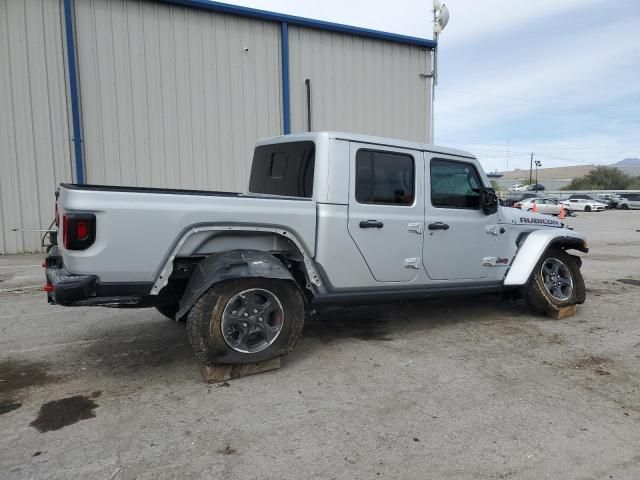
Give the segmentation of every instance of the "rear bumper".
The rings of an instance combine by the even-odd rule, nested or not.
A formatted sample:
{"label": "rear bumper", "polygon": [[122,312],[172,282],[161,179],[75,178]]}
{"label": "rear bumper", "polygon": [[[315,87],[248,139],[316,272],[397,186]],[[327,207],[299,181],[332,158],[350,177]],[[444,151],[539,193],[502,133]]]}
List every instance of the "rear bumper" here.
{"label": "rear bumper", "polygon": [[46,268],[45,272],[47,284],[53,287],[52,291],[47,292],[47,299],[50,304],[70,305],[74,302],[86,299],[95,295],[97,277],[92,275],[76,275],[69,272],[63,265],[62,258],[59,253],[58,247],[53,247],[46,256]]}
{"label": "rear bumper", "polygon": [[146,284],[100,284],[96,275],[80,275],[69,272],[64,265],[58,247],[54,245],[48,253],[45,263],[46,282],[51,287],[47,294],[48,303],[69,306],[96,306],[138,308],[153,306],[158,298],[147,296],[152,285]]}

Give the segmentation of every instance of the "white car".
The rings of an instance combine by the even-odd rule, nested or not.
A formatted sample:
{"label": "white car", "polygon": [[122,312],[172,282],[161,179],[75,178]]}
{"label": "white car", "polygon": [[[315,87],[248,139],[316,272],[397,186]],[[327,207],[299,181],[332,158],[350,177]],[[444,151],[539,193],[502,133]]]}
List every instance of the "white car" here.
{"label": "white car", "polygon": [[603,211],[606,209],[606,205],[602,203],[593,200],[583,199],[571,199],[562,202],[562,205],[567,209],[571,211],[583,211],[587,212],[596,211]]}
{"label": "white car", "polygon": [[556,215],[560,215],[560,214],[564,207],[557,202],[557,201],[550,198],[529,198],[514,204],[514,208],[519,208],[526,211],[533,211],[535,206],[538,213]]}
{"label": "white car", "polygon": [[640,209],[640,194],[629,194],[622,197],[618,200],[617,208],[625,210],[630,209]]}
{"label": "white car", "polygon": [[507,190],[517,192],[526,191],[527,189],[527,185],[520,184],[517,184],[513,185]]}

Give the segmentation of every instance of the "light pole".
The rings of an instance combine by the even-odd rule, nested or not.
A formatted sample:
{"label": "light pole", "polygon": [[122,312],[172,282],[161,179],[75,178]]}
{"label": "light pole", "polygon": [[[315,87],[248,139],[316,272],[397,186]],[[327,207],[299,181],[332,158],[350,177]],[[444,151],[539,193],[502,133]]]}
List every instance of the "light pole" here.
{"label": "light pole", "polygon": [[535,183],[538,184],[538,167],[540,167],[542,166],[541,161],[536,160],[535,162],[536,170]]}
{"label": "light pole", "polygon": [[433,0],[433,38],[437,45],[433,48],[432,59],[433,63],[432,70],[431,113],[430,138],[430,142],[434,144],[434,124],[435,116],[434,112],[435,96],[435,88],[438,83],[438,44],[439,36],[449,22],[449,12],[448,7],[439,0]]}

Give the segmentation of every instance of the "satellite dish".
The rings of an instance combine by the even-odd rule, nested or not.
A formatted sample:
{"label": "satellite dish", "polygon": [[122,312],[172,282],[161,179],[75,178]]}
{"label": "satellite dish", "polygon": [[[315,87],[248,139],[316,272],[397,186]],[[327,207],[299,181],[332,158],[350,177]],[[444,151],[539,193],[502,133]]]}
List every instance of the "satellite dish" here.
{"label": "satellite dish", "polygon": [[444,3],[440,9],[440,14],[438,18],[438,23],[440,27],[440,31],[442,31],[447,25],[449,21],[450,17],[450,13],[448,8]]}

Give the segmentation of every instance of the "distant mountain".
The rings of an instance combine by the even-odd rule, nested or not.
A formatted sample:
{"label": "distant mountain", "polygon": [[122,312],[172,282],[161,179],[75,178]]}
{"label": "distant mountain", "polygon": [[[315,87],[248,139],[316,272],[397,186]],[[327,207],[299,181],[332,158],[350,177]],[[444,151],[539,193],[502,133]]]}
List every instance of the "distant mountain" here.
{"label": "distant mountain", "polygon": [[626,158],[614,164],[613,165],[613,166],[632,167],[640,167],[640,158]]}

